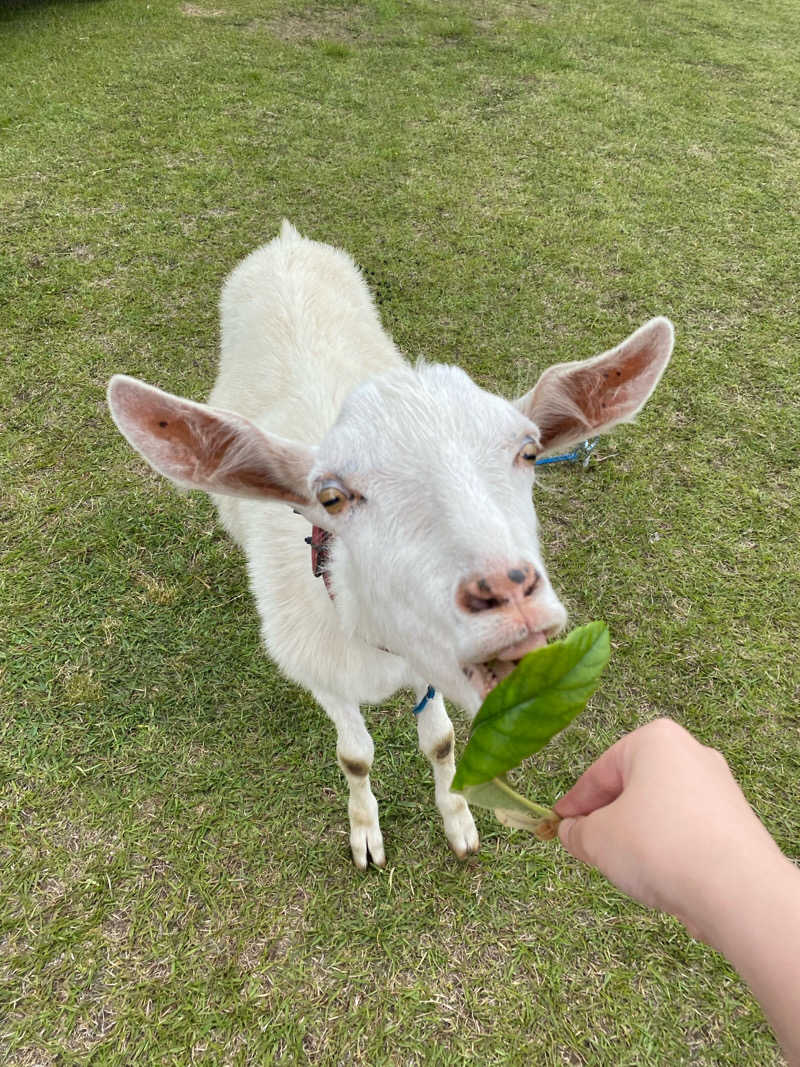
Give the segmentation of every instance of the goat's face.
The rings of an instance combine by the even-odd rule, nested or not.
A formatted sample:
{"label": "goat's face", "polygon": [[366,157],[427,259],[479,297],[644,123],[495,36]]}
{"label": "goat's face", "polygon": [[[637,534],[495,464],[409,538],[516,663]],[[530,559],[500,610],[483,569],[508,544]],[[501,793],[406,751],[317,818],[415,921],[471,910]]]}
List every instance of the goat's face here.
{"label": "goat's face", "polygon": [[525,652],[542,644],[565,624],[567,614],[551,588],[540,554],[531,492],[535,455],[556,452],[635,416],[655,387],[672,353],[672,327],[666,319],[653,319],[612,351],[588,360],[549,367],[529,393],[512,403],[483,391],[457,368],[433,365],[397,370],[363,384],[351,393],[319,449],[266,434],[244,417],[187,401],[120,375],[111,380],[109,400],[116,423],[131,443],[159,471],[181,485],[217,493],[283,500],[336,537],[333,559],[334,592],[346,626],[367,641],[405,658],[419,676],[474,714],[485,694]]}
{"label": "goat's face", "polygon": [[462,370],[451,366],[425,365],[418,369],[404,368],[367,382],[349,395],[338,419],[321,444],[310,477],[311,494],[328,512],[319,522],[336,535],[334,590],[345,624],[370,643],[404,657],[419,676],[474,713],[486,691],[529,649],[541,644],[564,625],[567,615],[553,592],[540,555],[531,492],[540,439],[538,427],[514,405],[479,388]]}

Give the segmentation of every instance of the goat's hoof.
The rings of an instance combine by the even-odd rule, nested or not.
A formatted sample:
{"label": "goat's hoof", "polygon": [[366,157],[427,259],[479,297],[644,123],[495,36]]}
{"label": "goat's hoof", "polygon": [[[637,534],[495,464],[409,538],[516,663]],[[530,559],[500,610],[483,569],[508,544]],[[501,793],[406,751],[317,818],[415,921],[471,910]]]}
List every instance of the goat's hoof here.
{"label": "goat's hoof", "polygon": [[458,858],[462,860],[471,854],[478,852],[480,844],[479,837],[472,814],[465,800],[461,795],[449,792],[443,796],[437,796],[437,802],[443,819],[445,834],[451,848]]}
{"label": "goat's hoof", "polygon": [[479,836],[470,812],[467,808],[452,820],[446,831],[448,842],[453,851],[460,860],[466,859],[470,854],[479,852],[480,843]]}
{"label": "goat's hoof", "polygon": [[351,832],[350,841],[352,855],[355,866],[362,871],[366,871],[370,863],[377,867],[385,867],[386,861],[381,830],[377,827],[358,827]]}
{"label": "goat's hoof", "polygon": [[450,838],[449,843],[451,848],[459,860],[466,860],[468,856],[478,852],[480,845],[479,838],[477,832],[472,838],[459,841],[454,841]]}

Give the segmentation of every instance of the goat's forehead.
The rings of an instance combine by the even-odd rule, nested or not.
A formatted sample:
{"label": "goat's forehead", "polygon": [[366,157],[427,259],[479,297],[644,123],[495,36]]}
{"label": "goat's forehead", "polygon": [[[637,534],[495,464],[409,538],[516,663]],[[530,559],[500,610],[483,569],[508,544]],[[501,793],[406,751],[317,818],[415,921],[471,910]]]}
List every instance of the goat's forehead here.
{"label": "goat's forehead", "polygon": [[321,454],[330,462],[354,469],[383,462],[399,451],[408,456],[415,453],[431,458],[449,445],[483,453],[488,446],[505,444],[531,426],[528,420],[506,400],[482,389],[460,368],[428,363],[417,368],[405,367],[372,379],[356,387],[345,400],[337,420],[322,443]]}

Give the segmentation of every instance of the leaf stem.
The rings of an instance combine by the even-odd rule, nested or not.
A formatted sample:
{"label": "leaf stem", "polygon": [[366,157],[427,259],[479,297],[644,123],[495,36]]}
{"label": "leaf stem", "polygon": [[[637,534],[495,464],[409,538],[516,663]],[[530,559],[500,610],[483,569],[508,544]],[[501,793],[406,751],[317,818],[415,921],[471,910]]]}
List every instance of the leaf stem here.
{"label": "leaf stem", "polygon": [[506,794],[520,805],[528,810],[533,815],[539,818],[554,819],[561,821],[554,811],[550,808],[530,800],[512,788],[505,778],[495,778],[494,783]]}
{"label": "leaf stem", "polygon": [[464,788],[463,794],[470,804],[488,808],[503,825],[532,832],[541,840],[552,840],[556,835],[560,818],[552,809],[529,800],[512,788],[504,776],[495,778],[477,785]]}

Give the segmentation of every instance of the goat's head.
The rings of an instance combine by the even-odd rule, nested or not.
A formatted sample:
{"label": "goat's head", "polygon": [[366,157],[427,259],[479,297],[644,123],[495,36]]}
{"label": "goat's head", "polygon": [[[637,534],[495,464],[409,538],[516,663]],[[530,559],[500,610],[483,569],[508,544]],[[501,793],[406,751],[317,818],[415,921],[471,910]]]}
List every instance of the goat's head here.
{"label": "goat's head", "polygon": [[664,318],[652,320],[616,348],[596,358],[549,367],[530,392],[512,403],[481,389],[459,368],[437,365],[401,368],[361,384],[347,397],[337,419],[317,448],[267,434],[242,416],[178,398],[121,375],[111,380],[109,401],[115,421],[128,440],[157,470],[182,486],[224,494],[281,500],[335,535],[334,590],[345,627],[368,642],[404,657],[417,674],[474,715],[483,697],[524,653],[541,645],[566,624],[566,612],[553,591],[541,557],[531,493],[535,460],[632,419],[652,393],[670,357],[674,333]]}

